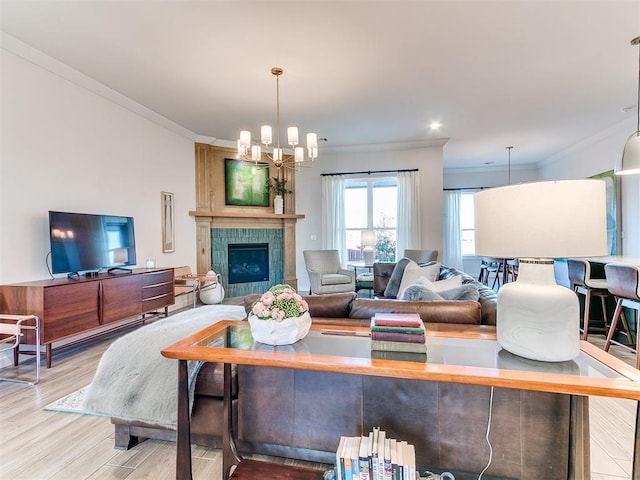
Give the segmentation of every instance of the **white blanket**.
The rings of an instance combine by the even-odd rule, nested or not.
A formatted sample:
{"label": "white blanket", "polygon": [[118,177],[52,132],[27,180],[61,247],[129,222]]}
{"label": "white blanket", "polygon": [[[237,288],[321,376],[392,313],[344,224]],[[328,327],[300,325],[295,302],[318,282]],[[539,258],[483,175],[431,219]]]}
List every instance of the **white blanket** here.
{"label": "white blanket", "polygon": [[[174,427],[176,423],[177,405],[177,395],[178,361],[163,357],[160,352],[164,348],[223,319],[230,320],[242,320],[246,315],[243,306],[219,305],[207,305],[177,314],[142,327],[116,340],[103,354],[93,380],[88,389],[83,408],[87,411],[123,419],[129,421],[142,421],[149,424]],[[189,378],[191,399],[198,367],[195,362],[189,362]]]}

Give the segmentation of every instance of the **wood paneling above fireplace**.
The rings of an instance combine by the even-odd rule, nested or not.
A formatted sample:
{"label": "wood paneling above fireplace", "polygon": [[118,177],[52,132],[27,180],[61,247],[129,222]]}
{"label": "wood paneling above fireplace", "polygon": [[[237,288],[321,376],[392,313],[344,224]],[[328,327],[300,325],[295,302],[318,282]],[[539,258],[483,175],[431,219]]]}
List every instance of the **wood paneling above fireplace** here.
{"label": "wood paneling above fireplace", "polygon": [[[197,273],[205,273],[212,268],[211,247],[211,228],[283,228],[284,252],[284,281],[297,289],[297,279],[295,265],[296,242],[295,237],[295,225],[297,220],[305,217],[295,213],[295,194],[285,195],[284,214],[273,214],[273,196],[270,197],[270,207],[249,207],[225,205],[224,159],[237,157],[236,151],[232,149],[196,143],[195,149],[196,209],[188,213],[195,218],[197,226],[196,236],[197,262]],[[288,188],[295,191],[295,172],[285,168],[278,169],[270,165],[269,177],[286,176]]]}

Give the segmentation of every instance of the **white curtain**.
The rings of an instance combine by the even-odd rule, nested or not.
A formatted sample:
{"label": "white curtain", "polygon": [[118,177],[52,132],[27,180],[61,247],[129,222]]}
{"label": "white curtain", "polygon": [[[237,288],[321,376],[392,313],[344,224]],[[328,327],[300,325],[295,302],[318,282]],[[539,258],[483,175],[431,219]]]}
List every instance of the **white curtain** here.
{"label": "white curtain", "polygon": [[444,191],[443,214],[443,264],[457,269],[463,272],[463,259],[461,249],[460,203],[461,203],[461,191]]}
{"label": "white curtain", "polygon": [[335,249],[339,251],[341,263],[345,266],[347,258],[345,231],[345,177],[341,175],[322,176],[322,249]]}
{"label": "white curtain", "polygon": [[397,237],[396,258],[400,259],[405,249],[421,249],[421,225],[420,198],[419,171],[411,171],[409,172],[398,172],[397,183],[398,198],[397,207]]}

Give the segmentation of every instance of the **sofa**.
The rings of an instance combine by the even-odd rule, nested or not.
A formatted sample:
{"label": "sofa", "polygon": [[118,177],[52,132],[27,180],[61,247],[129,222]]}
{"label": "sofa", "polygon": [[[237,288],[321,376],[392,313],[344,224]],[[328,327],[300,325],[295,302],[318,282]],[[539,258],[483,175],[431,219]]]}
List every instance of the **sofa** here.
{"label": "sofa", "polygon": [[[392,437],[403,439],[416,445],[417,464],[434,468],[455,468],[460,471],[479,472],[486,465],[488,451],[484,438],[491,391],[489,387],[278,368],[233,366],[234,424],[240,452],[271,455],[323,463],[333,463],[340,435],[360,435],[379,425]],[[506,478],[567,478],[569,461],[568,435],[570,412],[568,396],[496,388],[493,396],[494,416],[491,424],[494,459],[488,474]],[[471,325],[494,332],[493,325],[482,325],[481,303],[472,301],[444,302],[411,302],[388,299],[356,298],[355,293],[306,296],[314,323],[333,325],[368,325],[373,312],[417,312],[431,328]],[[222,388],[223,369],[221,364],[205,364],[198,373],[191,422],[192,443],[217,448],[221,446]],[[127,449],[146,438],[175,440],[175,430],[113,417],[116,448]],[[256,296],[247,296],[244,308],[249,309]],[[546,438],[544,448],[540,448],[539,438]]]}
{"label": "sofa", "polygon": [[[481,313],[481,324],[488,325],[496,325],[496,315],[497,295],[496,291],[479,282],[470,275],[448,266],[441,265],[437,279],[444,280],[460,275],[462,278],[462,283],[475,285],[478,291],[479,297],[478,301],[480,305]],[[378,299],[386,299],[395,300],[395,297],[391,298],[385,296],[385,291],[395,268],[397,263],[385,262],[375,262],[373,266],[374,281],[373,286],[373,294]]]}

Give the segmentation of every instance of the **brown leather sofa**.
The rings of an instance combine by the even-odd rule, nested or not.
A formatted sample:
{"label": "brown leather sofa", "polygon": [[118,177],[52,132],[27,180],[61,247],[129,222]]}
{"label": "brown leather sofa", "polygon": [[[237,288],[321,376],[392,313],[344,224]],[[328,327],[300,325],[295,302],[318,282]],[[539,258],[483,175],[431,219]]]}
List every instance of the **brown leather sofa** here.
{"label": "brown leather sofa", "polygon": [[[239,366],[234,369],[235,421],[239,447],[242,451],[332,464],[340,435],[358,435],[369,432],[374,426],[381,426],[390,436],[406,440],[415,445],[418,465],[478,473],[486,464],[488,453],[485,437],[491,389],[487,387],[276,368]],[[492,467],[486,473],[504,478],[536,479],[543,478],[567,478],[569,461],[568,434],[570,410],[568,396],[495,388],[491,437],[494,451]],[[417,311],[427,323],[482,323],[479,302],[407,302],[395,300],[357,299],[353,293],[306,297],[314,323],[337,325],[368,325],[371,315],[377,311]],[[191,427],[192,443],[213,447],[221,446],[222,390],[222,365],[205,363],[197,377]],[[175,431],[147,424],[114,418],[116,448],[129,448],[145,438],[175,440]],[[245,298],[247,309],[256,296]]]}
{"label": "brown leather sofa", "polygon": [[[457,275],[462,275],[463,284],[473,283],[478,288],[481,311],[481,324],[488,325],[496,325],[496,315],[497,295],[496,291],[481,283],[468,274],[451,267],[441,265],[438,280],[442,280],[451,278]],[[395,263],[378,262],[373,264],[373,271],[374,277],[373,292],[375,297],[380,299],[389,298],[384,296],[387,285],[395,267]]]}

